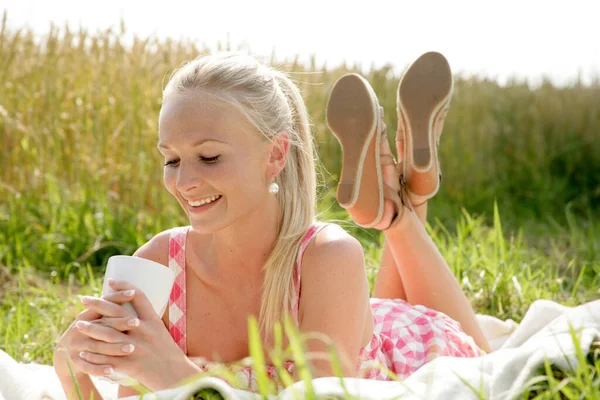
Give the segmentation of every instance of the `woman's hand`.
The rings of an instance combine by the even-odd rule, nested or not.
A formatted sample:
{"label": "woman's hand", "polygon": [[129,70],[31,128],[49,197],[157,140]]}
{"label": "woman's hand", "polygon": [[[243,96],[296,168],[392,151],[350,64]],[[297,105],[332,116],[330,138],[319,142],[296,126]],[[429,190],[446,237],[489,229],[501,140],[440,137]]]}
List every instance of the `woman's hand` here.
{"label": "woman's hand", "polygon": [[[100,375],[107,375],[111,373],[110,368],[114,369],[114,365],[109,362],[96,364],[90,364],[79,356],[82,351],[94,350],[121,357],[130,354],[122,351],[121,346],[128,343],[127,331],[136,327],[134,321],[140,321],[119,304],[133,300],[133,294],[120,291],[115,293],[104,296],[103,302],[112,305],[111,317],[105,317],[95,309],[89,308],[80,313],[75,320],[63,334],[57,342],[54,357],[54,363],[58,373],[68,374],[67,360],[70,362],[75,374]],[[111,336],[112,340],[107,342],[99,342],[86,335],[78,326],[95,325],[103,329],[113,331]]]}
{"label": "woman's hand", "polygon": [[[82,348],[77,349],[82,352],[78,366],[87,371],[95,372],[107,365],[113,366],[114,370],[130,377],[152,390],[157,390],[167,388],[184,378],[183,371],[189,371],[189,361],[174,341],[144,293],[132,285],[124,281],[109,281],[109,285],[121,295],[113,297],[110,295],[106,298],[86,297],[81,300],[89,311],[102,315],[101,319],[89,322],[83,321],[77,323],[76,329],[87,338]],[[121,304],[130,300],[138,316],[137,320]],[[138,326],[127,325],[128,321],[134,319],[138,321]],[[135,290],[133,297],[124,295],[127,290]]]}

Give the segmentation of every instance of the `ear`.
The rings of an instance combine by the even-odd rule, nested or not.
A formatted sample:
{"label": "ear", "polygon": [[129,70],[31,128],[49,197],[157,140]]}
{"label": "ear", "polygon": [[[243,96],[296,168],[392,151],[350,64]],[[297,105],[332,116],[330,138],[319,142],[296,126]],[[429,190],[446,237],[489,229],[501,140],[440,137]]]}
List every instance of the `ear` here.
{"label": "ear", "polygon": [[281,131],[275,135],[272,142],[269,147],[268,174],[269,177],[274,177],[278,175],[285,166],[287,160],[290,144],[290,139],[289,134],[285,131]]}

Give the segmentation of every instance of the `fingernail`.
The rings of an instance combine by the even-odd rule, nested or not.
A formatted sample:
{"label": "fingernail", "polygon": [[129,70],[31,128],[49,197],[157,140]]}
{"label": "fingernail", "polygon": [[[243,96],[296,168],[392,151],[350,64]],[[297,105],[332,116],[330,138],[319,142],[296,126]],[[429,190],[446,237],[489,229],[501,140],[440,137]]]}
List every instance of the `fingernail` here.
{"label": "fingernail", "polygon": [[131,290],[124,291],[124,295],[127,296],[133,296],[135,294],[135,290],[131,289]]}
{"label": "fingernail", "polygon": [[109,278],[108,281],[109,284],[114,284],[115,282],[115,280],[111,278]]}
{"label": "fingernail", "polygon": [[127,323],[128,326],[139,326],[140,324],[140,320],[136,318],[132,319],[130,319]]}
{"label": "fingernail", "polygon": [[88,353],[87,352],[83,352],[83,351],[79,353],[79,356],[84,359],[86,358]]}
{"label": "fingernail", "polygon": [[81,329],[85,329],[88,328],[91,324],[89,322],[85,321],[77,321],[76,324],[77,328]]}
{"label": "fingernail", "polygon": [[107,367],[109,368],[105,368],[103,371],[104,373],[108,375],[109,374],[113,374],[114,371],[113,368]]}
{"label": "fingernail", "polygon": [[128,345],[123,345],[121,349],[122,349],[122,351],[126,353],[130,353],[134,351],[135,347],[133,344],[126,344]]}
{"label": "fingernail", "polygon": [[90,302],[90,298],[87,296],[82,296],[81,299],[81,303],[85,305],[86,305]]}

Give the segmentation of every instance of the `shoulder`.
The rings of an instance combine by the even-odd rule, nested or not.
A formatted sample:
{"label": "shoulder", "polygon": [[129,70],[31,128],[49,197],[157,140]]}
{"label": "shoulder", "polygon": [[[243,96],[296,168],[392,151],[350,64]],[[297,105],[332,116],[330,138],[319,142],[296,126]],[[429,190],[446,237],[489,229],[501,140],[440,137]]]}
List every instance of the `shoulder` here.
{"label": "shoulder", "polygon": [[168,266],[169,242],[171,235],[176,230],[178,230],[182,228],[171,228],[173,229],[166,230],[157,234],[147,242],[136,250],[133,256],[150,260]]}
{"label": "shoulder", "polygon": [[302,271],[309,273],[313,270],[328,267],[328,262],[334,261],[339,262],[348,261],[352,264],[358,266],[363,267],[364,258],[362,246],[358,240],[353,237],[337,224],[329,223],[319,231],[309,244],[304,253],[302,261]]}
{"label": "shoulder", "polygon": [[345,296],[362,292],[368,300],[369,289],[364,260],[364,253],[360,242],[345,231],[339,225],[329,224],[322,228],[309,244],[306,249],[301,264],[301,282],[300,311],[301,317],[311,305],[323,304],[327,299],[333,298],[333,294]]}

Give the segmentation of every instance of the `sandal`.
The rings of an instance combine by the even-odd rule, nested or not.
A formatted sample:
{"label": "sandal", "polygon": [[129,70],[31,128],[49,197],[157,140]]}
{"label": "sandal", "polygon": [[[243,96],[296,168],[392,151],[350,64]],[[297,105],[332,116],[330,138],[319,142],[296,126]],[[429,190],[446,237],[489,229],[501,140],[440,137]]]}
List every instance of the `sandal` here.
{"label": "sandal", "polygon": [[351,73],[343,76],[335,82],[327,104],[326,119],[328,126],[341,145],[342,151],[342,170],[337,189],[336,198],[340,205],[347,210],[356,224],[362,227],[369,228],[373,227],[381,221],[384,209],[384,202],[380,153],[380,143],[382,124],[378,100],[370,84],[361,75]]}
{"label": "sandal", "polygon": [[398,130],[396,141],[399,153],[404,153],[402,174],[406,183],[406,189],[412,204],[417,205],[424,203],[438,192],[441,181],[441,173],[438,156],[438,146],[444,120],[448,110],[453,91],[453,82],[451,69],[445,57],[437,52],[429,52],[420,56],[406,71],[398,86],[397,96]]}
{"label": "sandal", "polygon": [[[388,229],[399,220],[405,207],[412,209],[404,199],[408,196],[405,183],[398,175],[397,165],[389,146],[386,127],[383,121],[383,108],[379,106],[375,93],[368,82],[358,74],[348,74],[336,81],[327,106],[327,124],[340,143],[343,155],[342,171],[337,191],[336,197],[341,206],[347,210],[356,224],[365,228]],[[384,200],[390,200],[393,205],[386,204]]]}

